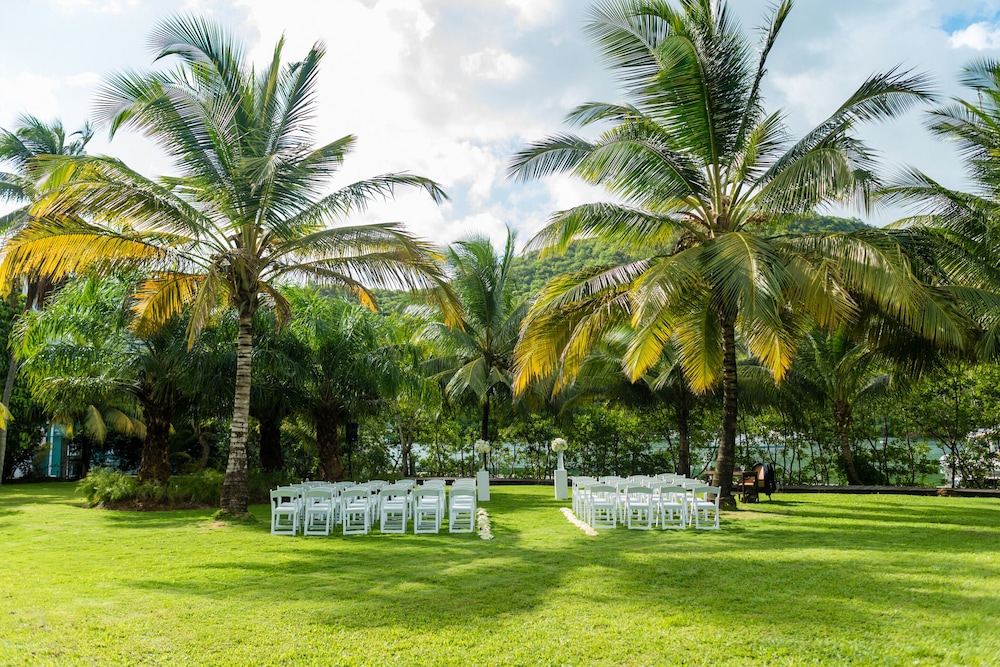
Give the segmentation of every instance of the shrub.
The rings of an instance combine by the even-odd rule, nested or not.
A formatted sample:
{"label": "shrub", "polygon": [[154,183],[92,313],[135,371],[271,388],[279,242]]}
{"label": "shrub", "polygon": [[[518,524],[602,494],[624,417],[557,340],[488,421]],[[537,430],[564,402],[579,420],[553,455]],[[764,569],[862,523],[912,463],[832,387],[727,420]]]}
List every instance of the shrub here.
{"label": "shrub", "polygon": [[172,477],[167,483],[151,482],[139,484],[136,478],[111,468],[93,468],[77,487],[77,491],[85,496],[90,506],[103,505],[115,505],[132,502],[147,506],[206,505],[214,506],[220,502],[223,479],[223,474],[217,471],[208,469],[189,475],[180,475]]}
{"label": "shrub", "polygon": [[80,481],[77,486],[77,491],[85,496],[90,506],[95,506],[101,504],[124,502],[135,498],[138,485],[136,478],[110,468],[97,467],[90,470],[87,476]]}

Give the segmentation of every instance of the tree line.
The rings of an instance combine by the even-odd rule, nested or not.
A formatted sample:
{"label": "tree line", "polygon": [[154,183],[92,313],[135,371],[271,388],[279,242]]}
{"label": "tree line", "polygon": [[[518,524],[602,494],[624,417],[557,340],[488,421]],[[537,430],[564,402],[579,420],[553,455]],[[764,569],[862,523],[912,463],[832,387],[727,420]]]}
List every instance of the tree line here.
{"label": "tree line", "polygon": [[[237,40],[211,21],[182,15],[162,22],[152,38],[158,59],[176,61],[175,70],[127,71],[108,78],[98,95],[97,121],[112,132],[135,130],[160,145],[175,162],[177,175],[150,180],[118,160],[84,153],[88,128],[70,145],[56,125],[51,146],[31,143],[33,118],[4,135],[12,171],[2,176],[3,194],[25,204],[4,219],[13,232],[4,247],[0,279],[5,284],[64,285],[39,312],[21,318],[9,385],[19,364],[45,408],[144,438],[140,478],[162,480],[170,471],[169,439],[192,377],[197,383],[193,431],[227,430],[222,509],[242,515],[249,499],[248,437],[257,433],[261,467],[279,459],[275,441],[293,437],[323,478],[346,475],[342,430],[355,415],[396,414],[382,430],[398,432],[399,472],[414,472],[416,445],[442,449],[428,461],[465,461],[461,444],[472,434],[493,442],[532,443],[536,463],[542,435],[604,423],[580,441],[577,456],[588,472],[621,471],[670,459],[679,470],[711,467],[727,502],[736,462],[766,456],[783,460],[783,474],[813,480],[926,479],[926,453],[912,436],[932,434],[967,480],[990,467],[992,425],[968,416],[969,431],[929,423],[930,409],[903,418],[901,396],[959,396],[955,374],[988,375],[996,349],[1000,278],[995,261],[995,143],[1000,64],[975,61],[961,75],[976,100],[937,101],[926,76],[896,68],[871,75],[824,121],[800,137],[791,136],[781,112],[767,109],[762,93],[767,61],[793,5],[787,0],[771,8],[755,46],[722,1],[606,0],[590,8],[586,30],[623,87],[622,101],[582,103],[566,119],[580,133],[559,133],[530,144],[510,158],[510,178],[523,182],[562,172],[604,188],[614,199],[555,212],[525,248],[538,262],[516,261],[512,237],[501,250],[474,235],[441,251],[394,223],[355,225],[349,219],[374,198],[417,187],[439,202],[446,196],[437,182],[409,174],[382,174],[323,194],[355,141],[350,135],[316,148],[310,124],[321,42],[297,62],[283,63],[280,41],[267,68],[254,68]],[[890,181],[856,130],[931,103],[929,131],[959,143],[978,191],[951,191],[915,168]],[[881,201],[909,203],[915,213],[889,230],[817,217],[814,211],[829,203],[855,203],[865,210]],[[398,317],[380,318],[359,310],[376,304],[376,289],[408,288],[414,302]],[[617,426],[630,424],[663,436],[640,447]],[[78,299],[119,294],[97,314]],[[471,430],[451,412],[463,404],[478,426]],[[669,427],[646,423],[658,413],[668,414]],[[77,297],[61,319],[49,311]],[[702,431],[711,449],[706,461],[699,449]],[[978,449],[979,464],[961,453]]]}

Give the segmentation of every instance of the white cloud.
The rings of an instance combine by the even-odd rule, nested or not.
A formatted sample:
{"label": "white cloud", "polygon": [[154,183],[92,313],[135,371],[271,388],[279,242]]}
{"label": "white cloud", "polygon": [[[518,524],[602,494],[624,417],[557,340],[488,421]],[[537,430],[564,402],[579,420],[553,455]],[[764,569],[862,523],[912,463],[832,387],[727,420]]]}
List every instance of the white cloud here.
{"label": "white cloud", "polygon": [[512,82],[520,79],[526,68],[526,63],[521,59],[501,50],[493,48],[488,48],[474,53],[462,56],[460,60],[460,67],[462,72],[470,76],[495,81]]}
{"label": "white cloud", "polygon": [[506,4],[517,11],[519,24],[526,26],[536,26],[556,18],[562,8],[562,4],[561,0],[506,0]]}
{"label": "white cloud", "polygon": [[970,25],[965,28],[952,33],[949,40],[951,47],[956,49],[967,47],[979,51],[1000,47],[1000,27],[986,22],[979,22]]}
{"label": "white cloud", "polygon": [[128,10],[134,10],[139,4],[138,0],[56,0],[56,4],[64,9],[71,10],[82,10],[96,13],[107,14],[118,14]]}

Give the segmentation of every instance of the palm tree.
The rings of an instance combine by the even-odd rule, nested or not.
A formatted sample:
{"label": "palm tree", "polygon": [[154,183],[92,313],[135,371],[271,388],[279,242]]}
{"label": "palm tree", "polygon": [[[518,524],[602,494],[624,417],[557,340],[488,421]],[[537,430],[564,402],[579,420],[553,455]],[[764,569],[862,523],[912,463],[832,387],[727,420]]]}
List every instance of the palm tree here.
{"label": "palm tree", "polygon": [[289,305],[278,289],[279,281],[295,279],[338,285],[356,294],[367,305],[375,305],[366,283],[431,289],[443,280],[429,246],[408,235],[400,224],[331,225],[364,208],[372,198],[390,197],[398,186],[418,186],[439,202],[445,195],[435,183],[423,177],[391,173],[347,185],[325,196],[320,195],[356,141],[351,134],[314,149],[311,121],[315,110],[317,71],[325,49],[318,43],[299,61],[282,64],[283,39],[277,43],[270,61],[258,70],[247,61],[244,46],[219,26],[205,19],[177,16],[160,23],[151,39],[157,60],[173,57],[180,63],[175,69],[115,74],[101,89],[96,108],[100,120],[109,126],[112,136],[123,128],[134,128],[157,143],[174,161],[177,174],[152,181],[115,159],[104,157],[51,158],[41,162],[48,171],[43,194],[31,211],[37,217],[9,242],[0,276],[8,285],[11,277],[30,270],[65,275],[91,265],[99,268],[140,266],[153,273],[139,292],[139,328],[154,328],[186,306],[192,308],[188,336],[192,342],[218,304],[230,306],[238,313],[236,378],[228,462],[221,503],[224,511],[245,515],[248,500],[246,444],[251,382],[252,319],[262,301],[270,303],[282,321],[288,317]]}
{"label": "palm tree", "polygon": [[447,378],[446,394],[452,397],[473,396],[480,407],[480,439],[490,441],[490,422],[491,398],[500,395],[509,395],[512,383],[513,357],[521,323],[527,311],[527,301],[514,299],[510,273],[514,257],[514,236],[509,229],[503,253],[499,255],[488,238],[478,236],[453,244],[448,253],[449,268],[453,276],[451,285],[461,304],[462,312],[460,321],[454,324],[443,321],[429,322],[418,335],[418,340],[429,343],[438,355],[429,365],[440,377]]}
{"label": "palm tree", "polygon": [[[947,188],[930,176],[916,169],[906,169],[895,182],[880,194],[889,203],[907,203],[915,208],[915,213],[895,224],[931,242],[941,272],[940,281],[994,293],[1000,290],[1000,267],[996,261],[1000,248],[1000,161],[997,157],[997,147],[1000,143],[1000,62],[990,59],[973,61],[963,69],[959,80],[975,93],[975,102],[957,98],[931,111],[928,126],[933,134],[956,143],[966,163],[968,180],[973,184],[970,192]],[[1000,349],[1000,310],[994,303],[982,299],[983,292],[977,291],[969,296],[980,297],[976,310],[985,333],[979,341],[978,352],[985,356],[994,356]]]}
{"label": "palm tree", "polygon": [[135,281],[121,275],[108,280],[76,279],[58,290],[44,310],[25,313],[17,329],[18,352],[34,395],[56,420],[71,427],[80,420],[86,433],[100,443],[110,428],[143,441],[138,480],[165,482],[170,478],[169,445],[172,422],[187,392],[192,394],[203,389],[203,379],[193,377],[200,351],[187,349],[183,318],[176,318],[144,336],[138,336],[129,326],[133,316],[131,292]]}
{"label": "palm tree", "polygon": [[791,140],[780,112],[766,113],[761,91],[768,58],[793,3],[785,0],[775,7],[763,30],[759,49],[754,49],[720,0],[684,0],[679,9],[663,0],[607,0],[592,9],[587,28],[626,91],[626,103],[586,103],[570,113],[567,122],[584,127],[611,124],[595,141],[566,133],[532,144],[513,158],[511,173],[521,181],[566,172],[611,191],[618,201],[584,205],[553,214],[548,225],[529,243],[529,248],[560,252],[577,239],[598,239],[613,248],[623,248],[640,259],[553,280],[536,300],[527,318],[517,354],[516,390],[558,369],[561,385],[571,381],[590,346],[610,327],[628,321],[637,332],[621,362],[632,380],[640,377],[660,360],[669,341],[675,341],[684,375],[694,391],[705,392],[722,379],[723,419],[715,475],[729,504],[737,425],[737,335],[779,382],[792,362],[798,341],[813,322],[827,328],[877,310],[941,344],[963,345],[965,320],[943,295],[919,284],[909,266],[907,239],[875,230],[820,235],[776,233],[776,222],[784,215],[805,213],[828,201],[866,203],[879,184],[871,151],[853,134],[857,125],[892,118],[928,97],[925,78],[894,70],[871,76],[832,115],[798,140]]}
{"label": "palm tree", "polygon": [[325,297],[314,290],[289,288],[288,295],[294,308],[289,334],[304,351],[294,372],[298,377],[301,399],[298,409],[315,429],[319,474],[322,479],[333,481],[343,478],[344,469],[341,459],[339,428],[353,416],[376,412],[379,405],[394,394],[401,381],[401,354],[384,319],[344,300]]}
{"label": "palm tree", "polygon": [[[0,129],[0,163],[8,165],[13,171],[0,171],[0,201],[14,202],[19,205],[11,211],[0,217],[0,231],[7,233],[23,228],[29,217],[28,209],[36,196],[37,175],[32,173],[32,160],[41,155],[81,155],[94,132],[86,122],[83,128],[67,136],[60,120],[47,123],[31,115],[18,116],[14,130]],[[53,286],[46,276],[29,276],[26,287],[26,302],[28,307],[39,306]],[[1,402],[4,407],[9,404],[18,368],[17,358],[11,354]],[[5,428],[0,428],[0,471],[2,471],[6,454],[7,432]]]}
{"label": "palm tree", "polygon": [[830,410],[836,435],[841,446],[841,454],[849,484],[858,485],[863,483],[854,463],[851,432],[855,410],[863,404],[886,394],[892,384],[894,375],[888,369],[887,361],[865,344],[854,341],[845,327],[840,327],[830,332],[815,329],[806,336],[806,346],[793,368],[796,379],[789,383],[800,399],[808,396]]}

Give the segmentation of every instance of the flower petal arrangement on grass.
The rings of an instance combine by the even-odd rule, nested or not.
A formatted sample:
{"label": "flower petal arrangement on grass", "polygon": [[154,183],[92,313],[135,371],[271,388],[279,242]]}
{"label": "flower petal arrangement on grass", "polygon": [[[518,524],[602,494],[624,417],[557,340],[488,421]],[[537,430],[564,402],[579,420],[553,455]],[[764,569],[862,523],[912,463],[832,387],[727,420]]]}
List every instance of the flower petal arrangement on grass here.
{"label": "flower petal arrangement on grass", "polygon": [[477,527],[480,538],[484,540],[492,540],[494,537],[491,531],[490,521],[487,510],[483,508],[477,508]]}
{"label": "flower petal arrangement on grass", "polygon": [[584,531],[587,536],[594,536],[598,535],[597,531],[588,524],[575,516],[570,508],[564,506],[561,511],[570,523]]}

